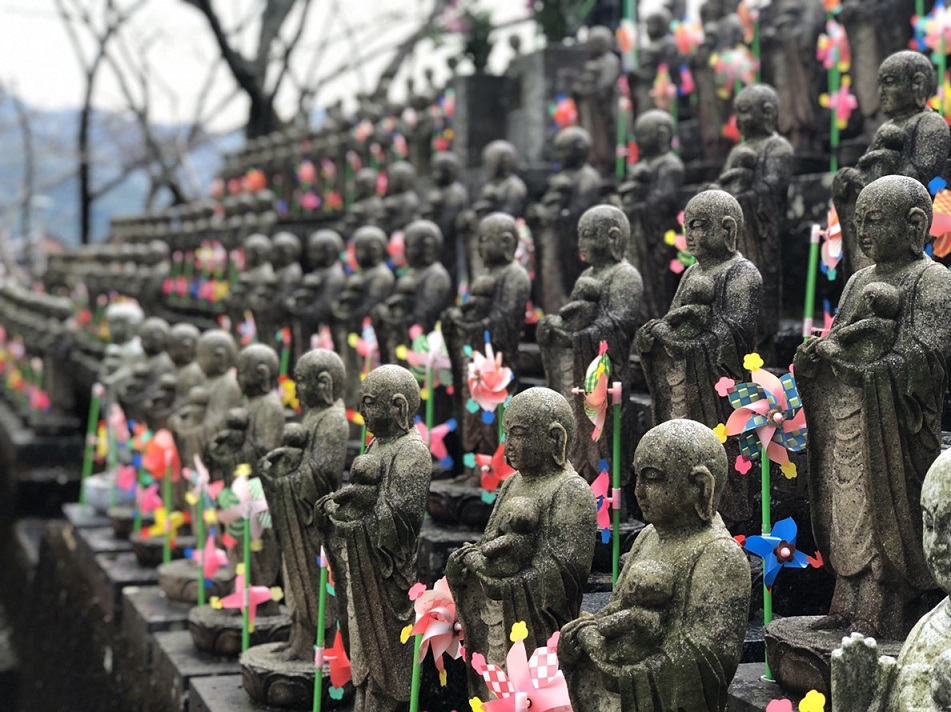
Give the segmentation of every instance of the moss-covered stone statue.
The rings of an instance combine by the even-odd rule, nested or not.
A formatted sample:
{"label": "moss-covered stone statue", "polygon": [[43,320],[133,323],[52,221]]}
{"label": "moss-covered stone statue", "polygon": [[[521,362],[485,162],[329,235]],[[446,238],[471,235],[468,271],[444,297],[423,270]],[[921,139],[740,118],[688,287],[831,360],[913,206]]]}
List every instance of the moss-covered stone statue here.
{"label": "moss-covered stone statue", "polygon": [[[478,544],[466,544],[451,554],[446,573],[455,600],[467,651],[483,653],[488,663],[503,665],[509,645],[508,634],[515,622],[524,621],[528,630],[526,649],[543,646],[551,635],[578,615],[584,586],[590,572],[597,530],[595,503],[589,487],[573,468],[567,455],[575,429],[575,418],[564,396],[546,388],[531,388],[515,396],[503,416],[506,439],[506,456],[516,471],[503,484],[483,536]],[[489,693],[481,676],[469,670],[469,693],[486,700]]]}
{"label": "moss-covered stone statue", "polygon": [[871,265],[874,260],[862,250],[857,237],[858,226],[855,221],[856,202],[863,188],[875,180],[886,175],[903,175],[916,179],[925,186],[935,177],[942,174],[951,149],[951,136],[942,117],[926,105],[937,89],[935,71],[928,56],[912,51],[901,51],[890,56],[882,62],[878,72],[878,89],[882,111],[888,119],[876,132],[871,144],[856,166],[839,169],[833,184],[833,199],[839,217],[843,239],[843,267],[846,279],[858,270]]}
{"label": "moss-covered stone statue", "polygon": [[[909,634],[897,659],[885,656],[880,657],[876,641],[856,633],[843,639],[841,648],[832,654],[832,712],[914,712],[920,710],[942,712],[951,709],[951,600],[946,597],[933,609],[922,617]],[[922,485],[921,504],[923,519],[923,548],[929,571],[941,589],[951,595],[951,453],[945,452],[931,466]]]}
{"label": "moss-covered stone statue", "polygon": [[365,454],[355,459],[349,475],[354,483],[317,501],[313,517],[325,533],[330,564],[336,580],[337,603],[356,690],[354,712],[384,712],[397,709],[410,698],[413,647],[400,643],[400,631],[414,620],[413,606],[407,594],[417,577],[416,562],[418,539],[425,512],[432,467],[431,454],[412,423],[420,404],[419,386],[411,372],[396,365],[384,365],[371,372],[362,384],[359,409],[369,431],[375,435]]}
{"label": "moss-covered stone statue", "polygon": [[852,275],[843,292],[835,322],[827,338],[813,339],[800,346],[795,359],[795,370],[809,424],[809,482],[813,529],[826,566],[836,574],[836,587],[829,615],[818,622],[819,627],[901,640],[922,611],[917,606],[922,592],[936,588],[922,546],[921,488],[925,473],[940,452],[942,411],[947,383],[947,360],[951,352],[951,323],[946,316],[951,297],[951,273],[922,253],[932,220],[932,200],[919,181],[905,176],[888,176],[871,183],[860,194],[855,211],[858,243],[875,264]]}
{"label": "moss-covered stone statue", "polygon": [[[676,418],[688,418],[712,427],[726,419],[732,411],[727,400],[715,392],[715,383],[724,375],[740,382],[745,374],[742,363],[745,353],[752,352],[763,287],[757,268],[736,250],[737,236],[744,228],[744,216],[737,201],[724,191],[705,191],[693,198],[686,207],[684,225],[687,247],[698,261],[685,271],[668,313],[664,318],[649,320],[637,333],[637,343],[651,396],[654,425]],[[729,490],[721,505],[721,512],[729,521],[742,521],[750,516],[747,478],[730,478]]]}
{"label": "moss-covered stone statue", "polygon": [[586,614],[562,627],[558,656],[568,684],[575,712],[700,711],[719,712],[726,709],[728,688],[740,661],[746,627],[751,586],[750,570],[745,555],[729,534],[716,510],[728,475],[726,452],[711,429],[690,420],[671,420],[650,430],[640,441],[634,459],[637,481],[635,496],[649,526],[637,537],[608,605],[596,614]]}
{"label": "moss-covered stone statue", "polygon": [[[572,394],[572,388],[583,387],[588,366],[599,355],[601,341],[607,342],[607,355],[611,361],[610,382],[619,381],[625,394],[630,384],[630,353],[639,318],[643,287],[641,275],[624,257],[624,250],[630,238],[630,226],[624,213],[618,208],[605,205],[589,209],[579,221],[579,247],[583,260],[589,265],[576,282],[567,303],[555,314],[548,315],[539,322],[537,333],[548,387],[564,394],[571,404],[579,433],[569,448],[569,458],[579,473],[590,482],[598,475],[600,459],[610,459],[613,433],[613,421],[607,423],[599,441],[592,441],[593,425],[584,412],[585,399]],[[622,444],[631,445],[621,457],[628,462],[633,454],[633,412],[626,397],[622,409]]]}
{"label": "moss-covered stone statue", "polygon": [[[298,397],[306,411],[302,425],[286,425],[283,445],[270,451],[261,465],[261,475],[269,507],[285,562],[285,591],[293,620],[290,641],[283,651],[286,659],[311,660],[313,656],[313,643],[318,620],[319,568],[317,560],[321,550],[322,536],[314,521],[314,504],[339,487],[346,460],[348,425],[342,398],[345,379],[343,363],[335,353],[320,348],[306,353],[297,363],[294,374]],[[333,599],[329,599],[331,606],[326,616],[330,628],[337,619],[333,606]],[[300,440],[294,440],[301,428]]]}

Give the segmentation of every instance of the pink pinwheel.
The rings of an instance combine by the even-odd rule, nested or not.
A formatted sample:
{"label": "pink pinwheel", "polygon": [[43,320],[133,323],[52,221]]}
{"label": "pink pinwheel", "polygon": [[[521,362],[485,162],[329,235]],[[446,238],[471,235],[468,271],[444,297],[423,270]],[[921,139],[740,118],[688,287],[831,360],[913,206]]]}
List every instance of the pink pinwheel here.
{"label": "pink pinwheel", "polygon": [[131,465],[123,465],[118,468],[116,479],[116,484],[117,488],[123,491],[129,491],[138,485],[137,471],[135,467]]}
{"label": "pink pinwheel", "polygon": [[331,159],[325,158],[321,160],[321,169],[320,167],[321,176],[327,181],[332,181],[336,178],[337,169],[336,165]]}
{"label": "pink pinwheel", "polygon": [[430,452],[442,466],[451,468],[453,461],[448,452],[445,442],[445,437],[451,432],[455,431],[457,427],[457,423],[455,419],[451,419],[445,423],[433,427],[431,431],[427,430],[426,426],[422,419],[417,417],[415,424],[418,431],[422,439],[429,444]]}
{"label": "pink pinwheel", "polygon": [[427,371],[431,382],[429,385],[434,388],[440,386],[452,386],[451,363],[442,331],[437,328],[428,334],[424,334],[422,328],[418,325],[414,325],[409,330],[409,336],[412,341],[410,349],[397,349],[397,357],[407,361],[408,365],[417,373],[417,379],[425,381]]}
{"label": "pink pinwheel", "polygon": [[602,540],[605,544],[609,540],[612,523],[610,510],[620,507],[621,490],[615,490],[611,488],[611,482],[607,462],[602,459],[598,477],[591,483],[590,488],[597,504],[597,525],[602,533]]}
{"label": "pink pinwheel", "polygon": [[31,410],[44,412],[49,410],[51,407],[51,401],[49,396],[43,389],[36,387],[29,388],[29,406]]}
{"label": "pink pinwheel", "polygon": [[653,99],[656,107],[668,112],[671,102],[676,101],[677,91],[677,86],[672,82],[669,69],[667,65],[662,62],[658,67],[653,87],[650,91],[650,95]]}
{"label": "pink pinwheel", "polygon": [[356,141],[361,144],[364,144],[373,133],[374,128],[372,123],[368,120],[364,119],[357,124],[353,131],[353,135]]}
{"label": "pink pinwheel", "polygon": [[138,498],[137,505],[139,510],[144,513],[154,512],[164,506],[161,498],[158,493],[158,483],[153,483],[150,485],[138,491],[137,498]]}
{"label": "pink pinwheel", "polygon": [[676,20],[671,25],[672,31],[678,51],[681,56],[686,57],[693,53],[700,45],[704,39],[704,35],[702,27],[699,23]]}
{"label": "pink pinwheel", "polygon": [[506,479],[516,471],[508,463],[505,457],[504,442],[497,447],[495,454],[489,455],[479,453],[474,456],[476,464],[481,472],[481,487],[489,493],[495,492]]}
{"label": "pink pinwheel", "polygon": [[204,465],[199,455],[195,453],[194,458],[194,469],[183,469],[186,478],[192,485],[187,497],[190,504],[195,505],[199,502],[202,496],[209,497],[212,501],[216,500],[221,491],[224,487],[224,481],[211,482],[210,473]]}
{"label": "pink pinwheel", "polygon": [[474,670],[481,675],[497,699],[485,703],[475,697],[469,702],[473,709],[485,712],[515,712],[530,709],[534,712],[549,712],[555,710],[571,708],[566,681],[560,669],[557,654],[557,645],[560,634],[556,631],[543,647],[536,649],[529,659],[523,642],[527,635],[527,627],[523,621],[513,625],[510,637],[514,642],[506,658],[506,671],[493,664],[487,664],[483,655],[478,653],[473,654],[471,663]]}
{"label": "pink pinwheel", "polygon": [[852,113],[858,106],[857,98],[849,91],[850,87],[850,80],[847,74],[842,79],[840,87],[833,95],[823,94],[819,97],[820,105],[834,111],[838,128],[843,129],[847,126]]}
{"label": "pink pinwheel", "polygon": [[762,367],[762,360],[755,354],[747,354],[743,364],[750,368],[752,382],[736,384],[730,391],[728,397],[734,409],[722,431],[727,435],[739,435],[738,442],[741,455],[748,460],[758,459],[763,448],[770,460],[780,465],[783,472],[789,479],[796,476],[795,466],[789,459],[788,452],[798,452],[805,448],[807,433],[805,415],[794,378],[789,372],[777,377]]}
{"label": "pink pinwheel", "polygon": [[321,325],[319,331],[311,336],[311,349],[319,349],[332,350],[334,349],[332,337],[329,327],[325,325]]}
{"label": "pink pinwheel", "polygon": [[387,247],[388,256],[393,268],[398,269],[408,266],[405,253],[405,233],[401,230],[397,230],[391,234]]}
{"label": "pink pinwheel", "polygon": [[826,70],[830,70],[837,66],[843,72],[848,70],[851,60],[850,46],[844,27],[834,20],[830,19],[826,25],[826,32],[818,37],[816,57],[822,63]]}
{"label": "pink pinwheel", "polygon": [[305,160],[298,166],[297,173],[298,180],[302,183],[311,185],[317,182],[317,170],[313,162],[309,160]]}
{"label": "pink pinwheel", "polygon": [[458,659],[461,655],[462,628],[456,617],[456,606],[446,579],[444,576],[436,581],[432,589],[420,591],[414,586],[410,591],[410,598],[414,601],[415,623],[409,635],[422,635],[419,651],[419,662],[422,663],[427,651],[431,651],[435,666],[438,671],[441,685],[447,684],[443,654],[447,654],[451,659]]}
{"label": "pink pinwheel", "polygon": [[228,560],[226,552],[222,549],[218,548],[215,543],[215,538],[213,534],[209,534],[206,541],[203,549],[188,549],[186,552],[186,557],[203,567],[203,574],[206,579],[213,579],[220,568],[228,564]]}
{"label": "pink pinwheel", "polygon": [[827,216],[827,228],[819,234],[825,238],[821,248],[822,269],[830,280],[834,279],[836,275],[836,269],[842,258],[842,233],[836,209],[833,204],[829,210]]}
{"label": "pink pinwheel", "polygon": [[363,323],[360,335],[353,333],[349,334],[348,339],[348,343],[363,360],[364,368],[364,376],[371,370],[379,355],[379,347],[377,338],[370,319],[366,318]]}
{"label": "pink pinwheel", "polygon": [[234,581],[235,589],[233,593],[223,598],[214,597],[210,598],[210,605],[216,609],[226,608],[239,610],[243,612],[247,609],[248,613],[248,631],[253,633],[257,606],[272,600],[277,601],[283,599],[283,593],[280,588],[274,587],[256,586],[252,585],[248,587],[247,600],[245,598],[245,569],[243,564],[238,564]]}
{"label": "pink pinwheel", "polygon": [[251,478],[245,475],[238,475],[235,479],[230,488],[224,488],[218,496],[219,510],[217,514],[218,520],[225,524],[243,526],[246,521],[250,521],[250,535],[252,540],[256,542],[260,541],[263,534],[263,530],[271,526],[267,503],[261,483],[260,478]]}
{"label": "pink pinwheel", "polygon": [[946,48],[951,47],[951,14],[947,9],[943,0],[937,0],[932,11],[924,18],[916,18],[916,25],[923,30],[923,41],[927,47],[935,51],[942,51]]}
{"label": "pink pinwheel", "polygon": [[710,64],[714,69],[718,95],[722,98],[728,98],[732,93],[738,84],[742,86],[747,86],[753,83],[758,62],[752,55],[747,47],[743,45],[738,45],[731,49],[727,49],[711,56]]}
{"label": "pink pinwheel", "polygon": [[122,445],[129,441],[131,436],[126,417],[121,407],[114,402],[110,407],[107,419],[107,423],[111,430],[116,443]]}
{"label": "pink pinwheel", "polygon": [[510,368],[502,366],[502,353],[495,354],[490,342],[486,338],[485,349],[485,355],[477,351],[472,352],[472,361],[468,364],[467,381],[471,399],[483,410],[490,412],[494,412],[498,406],[506,401],[509,395],[507,389],[514,377]]}

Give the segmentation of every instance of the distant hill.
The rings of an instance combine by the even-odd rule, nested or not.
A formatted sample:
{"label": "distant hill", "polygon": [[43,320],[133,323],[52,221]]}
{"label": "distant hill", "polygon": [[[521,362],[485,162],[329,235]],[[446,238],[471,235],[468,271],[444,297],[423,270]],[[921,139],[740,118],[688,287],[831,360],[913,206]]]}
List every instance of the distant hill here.
{"label": "distant hill", "polygon": [[[36,156],[35,183],[38,192],[33,213],[34,228],[53,236],[68,244],[79,244],[79,188],[76,144],[79,110],[36,111],[29,108]],[[141,136],[134,117],[112,112],[96,112],[91,139],[93,147],[93,185],[100,185],[117,175],[126,159],[138,152]],[[0,208],[9,204],[20,194],[24,165],[24,144],[12,103],[5,100],[0,106]],[[94,242],[107,238],[110,218],[141,213],[145,207],[149,185],[148,177],[144,170],[138,170],[94,204],[92,231]],[[202,190],[206,189],[220,168],[223,154],[241,147],[244,140],[241,132],[210,136],[209,141],[190,154],[191,167]],[[180,128],[169,125],[156,125],[153,129],[158,135],[172,137]],[[161,197],[160,206],[169,203],[170,196]],[[17,221],[13,233],[21,232]]]}

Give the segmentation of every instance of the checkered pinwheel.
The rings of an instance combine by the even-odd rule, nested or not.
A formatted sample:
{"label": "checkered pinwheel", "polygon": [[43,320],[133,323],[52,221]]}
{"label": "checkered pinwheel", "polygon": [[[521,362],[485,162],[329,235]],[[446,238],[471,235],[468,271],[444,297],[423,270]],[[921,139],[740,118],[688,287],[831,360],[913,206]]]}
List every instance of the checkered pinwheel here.
{"label": "checkered pinwheel", "polygon": [[436,581],[432,589],[426,589],[425,584],[417,583],[409,590],[409,597],[414,603],[415,623],[407,626],[402,635],[404,644],[409,640],[410,636],[422,635],[417,661],[421,664],[427,652],[431,650],[434,663],[439,675],[440,686],[445,686],[447,675],[443,658],[444,653],[457,660],[462,654],[462,628],[456,617],[456,606],[446,578],[442,578]]}
{"label": "checkered pinwheel", "polygon": [[790,479],[796,476],[796,467],[789,459],[788,452],[800,452],[806,447],[807,433],[805,416],[795,380],[790,372],[777,377],[762,367],[762,359],[756,354],[748,354],[744,360],[744,366],[750,368],[752,382],[736,384],[729,379],[722,379],[717,385],[717,393],[727,397],[735,410],[724,425],[717,426],[715,430],[724,442],[726,435],[737,435],[741,455],[736,468],[742,472],[745,465],[748,471],[748,463],[759,458],[762,450],[771,461],[780,465],[783,473]]}
{"label": "checkered pinwheel", "polygon": [[594,425],[592,440],[598,441],[603,433],[608,408],[609,380],[611,373],[611,362],[607,352],[608,347],[606,341],[601,341],[598,354],[588,367],[586,371],[583,389],[573,389],[573,392],[579,395],[584,394],[584,409],[586,415]]}
{"label": "checkered pinwheel", "polygon": [[221,491],[217,499],[219,509],[217,517],[220,522],[228,526],[228,533],[235,538],[242,535],[246,520],[250,522],[251,549],[256,550],[260,549],[263,530],[272,526],[272,521],[261,481],[258,477],[249,478],[250,468],[246,466],[239,466],[232,486]]}
{"label": "checkered pinwheel", "polygon": [[523,640],[528,636],[525,622],[518,622],[513,625],[510,637],[514,644],[507,654],[505,671],[495,665],[487,664],[483,655],[476,653],[471,656],[471,663],[474,670],[481,675],[497,699],[483,703],[479,698],[471,698],[470,705],[474,711],[489,712],[513,712],[530,708],[533,712],[544,712],[560,709],[571,709],[566,681],[560,669],[557,654],[557,645],[560,634],[556,631],[543,647],[537,648],[528,659]]}

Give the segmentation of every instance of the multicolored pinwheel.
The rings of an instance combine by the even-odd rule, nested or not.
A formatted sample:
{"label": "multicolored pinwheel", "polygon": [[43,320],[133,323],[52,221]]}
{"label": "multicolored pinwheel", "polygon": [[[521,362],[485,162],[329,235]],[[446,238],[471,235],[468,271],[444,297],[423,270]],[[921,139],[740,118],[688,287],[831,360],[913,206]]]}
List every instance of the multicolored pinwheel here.
{"label": "multicolored pinwheel", "polygon": [[236,568],[236,574],[234,582],[234,592],[223,598],[212,597],[209,602],[212,607],[219,610],[224,608],[240,610],[247,613],[248,627],[248,632],[253,632],[254,628],[257,606],[270,601],[280,601],[283,597],[283,591],[278,587],[252,586],[245,586],[245,564],[238,564]]}
{"label": "multicolored pinwheel", "polygon": [[722,379],[718,384],[718,393],[726,395],[735,410],[725,425],[721,424],[715,430],[724,443],[727,435],[737,435],[741,456],[738,465],[742,467],[759,458],[764,450],[769,460],[780,465],[784,475],[791,479],[796,477],[796,466],[789,459],[788,452],[801,452],[806,447],[807,433],[805,415],[794,377],[790,372],[777,377],[763,368],[763,360],[756,353],[745,355],[744,367],[750,369],[752,382],[736,384],[730,379]]}
{"label": "multicolored pinwheel", "polygon": [[[664,236],[664,242],[668,245],[675,247],[677,250],[677,255],[670,261],[669,270],[675,274],[680,274],[696,262],[696,258],[688,251],[685,235],[681,232],[677,232],[673,230],[668,230]],[[684,218],[684,214],[682,210],[678,216],[678,222],[682,231]]]}
{"label": "multicolored pinwheel", "polygon": [[584,395],[584,406],[585,414],[593,424],[592,441],[599,441],[603,433],[608,409],[608,395],[620,396],[620,383],[616,382],[613,386],[608,386],[611,373],[611,362],[607,353],[608,345],[606,341],[600,341],[598,354],[587,367],[583,388],[575,388],[571,391],[577,395]]}
{"label": "multicolored pinwheel", "polygon": [[[499,405],[504,404],[509,396],[507,389],[514,377],[512,370],[502,365],[502,353],[495,354],[487,333],[485,343],[485,354],[467,347],[466,351],[470,354],[472,359],[468,365],[467,374],[467,383],[470,394],[470,401],[466,406],[471,413],[480,408],[491,416]],[[486,418],[484,414],[483,419],[488,423],[493,422],[493,417]]]}
{"label": "multicolored pinwheel", "polygon": [[264,529],[272,526],[270,514],[260,478],[249,478],[250,468],[246,470],[239,468],[232,486],[221,491],[217,498],[219,507],[217,516],[219,521],[227,525],[231,535],[237,537],[243,534],[245,522],[250,522],[251,549],[259,548]]}
{"label": "multicolored pinwheel", "polygon": [[411,340],[410,348],[398,347],[396,351],[397,358],[407,361],[414,374],[420,382],[425,383],[427,370],[430,375],[432,388],[440,386],[451,387],[452,383],[451,363],[444,337],[438,326],[428,334],[424,333],[422,327],[415,325],[409,329],[409,336]]}
{"label": "multicolored pinwheel", "polygon": [[562,708],[571,709],[566,681],[560,669],[557,654],[557,645],[560,634],[556,631],[547,642],[546,646],[540,647],[528,658],[524,643],[527,633],[527,627],[523,621],[513,624],[510,638],[514,643],[506,658],[506,670],[486,662],[483,654],[475,653],[471,656],[471,663],[474,670],[481,675],[497,699],[485,702],[473,697],[470,702],[473,712],[513,712],[530,709],[534,712],[546,712]]}
{"label": "multicolored pinwheel", "polygon": [[140,535],[143,539],[153,537],[167,536],[171,546],[174,547],[174,543],[177,537],[178,529],[184,525],[186,521],[183,512],[173,511],[170,514],[165,506],[160,506],[154,510],[154,524],[147,528],[143,528]]}
{"label": "multicolored pinwheel", "polygon": [[827,227],[819,233],[824,238],[821,248],[821,268],[829,280],[835,280],[837,267],[842,258],[842,234],[841,227],[835,206],[831,205],[827,214]]}
{"label": "multicolored pinwheel", "polygon": [[846,129],[853,111],[858,108],[858,99],[850,92],[851,80],[847,74],[841,80],[838,90],[831,94],[825,93],[821,94],[819,98],[820,105],[833,111],[839,130]]}
{"label": "multicolored pinwheel", "polygon": [[373,369],[379,356],[379,347],[377,338],[370,319],[366,318],[363,323],[360,334],[352,333],[348,335],[348,343],[363,360],[363,368],[361,374],[361,381]]}
{"label": "multicolored pinwheel", "polygon": [[691,22],[675,19],[671,24],[671,30],[680,56],[686,57],[692,54],[700,45],[704,39],[704,33],[701,24],[697,22]]}
{"label": "multicolored pinwheel", "polygon": [[915,33],[915,40],[920,50],[930,49],[937,53],[951,46],[951,15],[946,8],[944,0],[936,0],[932,11],[923,17],[917,15],[911,20]]}
{"label": "multicolored pinwheel", "polygon": [[601,532],[602,543],[608,543],[610,539],[612,526],[611,511],[620,507],[620,489],[611,489],[611,479],[607,461],[601,460],[599,467],[599,476],[591,483],[590,488],[597,504],[597,525]]}
{"label": "multicolored pinwheel", "polygon": [[833,19],[827,20],[825,33],[819,35],[816,53],[817,60],[821,62],[827,71],[836,68],[841,72],[848,71],[851,61],[851,56],[849,42],[844,27]]}
{"label": "multicolored pinwheel", "polygon": [[430,451],[433,456],[441,466],[447,469],[452,467],[453,463],[453,459],[449,454],[445,441],[446,436],[457,429],[457,423],[455,419],[451,419],[445,423],[434,427],[430,430],[427,429],[425,423],[422,418],[418,417],[415,420],[415,425],[423,441],[428,443]]}
{"label": "multicolored pinwheel", "polygon": [[503,482],[516,471],[506,461],[504,443],[501,443],[492,455],[478,453],[474,454],[468,453],[465,457],[466,466],[477,466],[481,473],[480,482],[484,492],[483,499],[486,499],[485,494],[491,495],[491,501],[494,501],[496,492]]}
{"label": "multicolored pinwheel", "polygon": [[666,63],[661,63],[658,67],[653,86],[650,92],[650,96],[652,97],[657,108],[665,111],[669,111],[672,101],[676,101],[677,93],[677,87],[672,81],[669,68]]}
{"label": "multicolored pinwheel", "polygon": [[736,88],[750,85],[754,82],[759,62],[753,56],[748,48],[744,45],[740,44],[731,49],[727,49],[711,55],[710,64],[714,71],[718,95],[724,99],[729,98]]}
{"label": "multicolored pinwheel", "polygon": [[549,110],[553,121],[558,128],[562,129],[576,125],[578,122],[578,110],[575,101],[570,96],[559,95],[554,103]]}
{"label": "multicolored pinwheel", "polygon": [[462,654],[462,628],[456,617],[456,606],[446,578],[442,578],[436,581],[432,589],[427,591],[424,584],[417,583],[409,591],[410,600],[414,601],[415,624],[408,627],[407,640],[410,635],[422,635],[417,662],[421,665],[427,651],[431,651],[434,663],[439,674],[440,686],[446,686],[446,674],[443,653],[454,659],[458,659]]}
{"label": "multicolored pinwheel", "polygon": [[790,517],[779,521],[774,525],[770,534],[747,536],[743,547],[748,551],[763,559],[763,567],[764,582],[767,587],[771,588],[781,568],[796,568],[803,569],[810,566],[807,555],[796,548],[797,527],[793,519]]}

